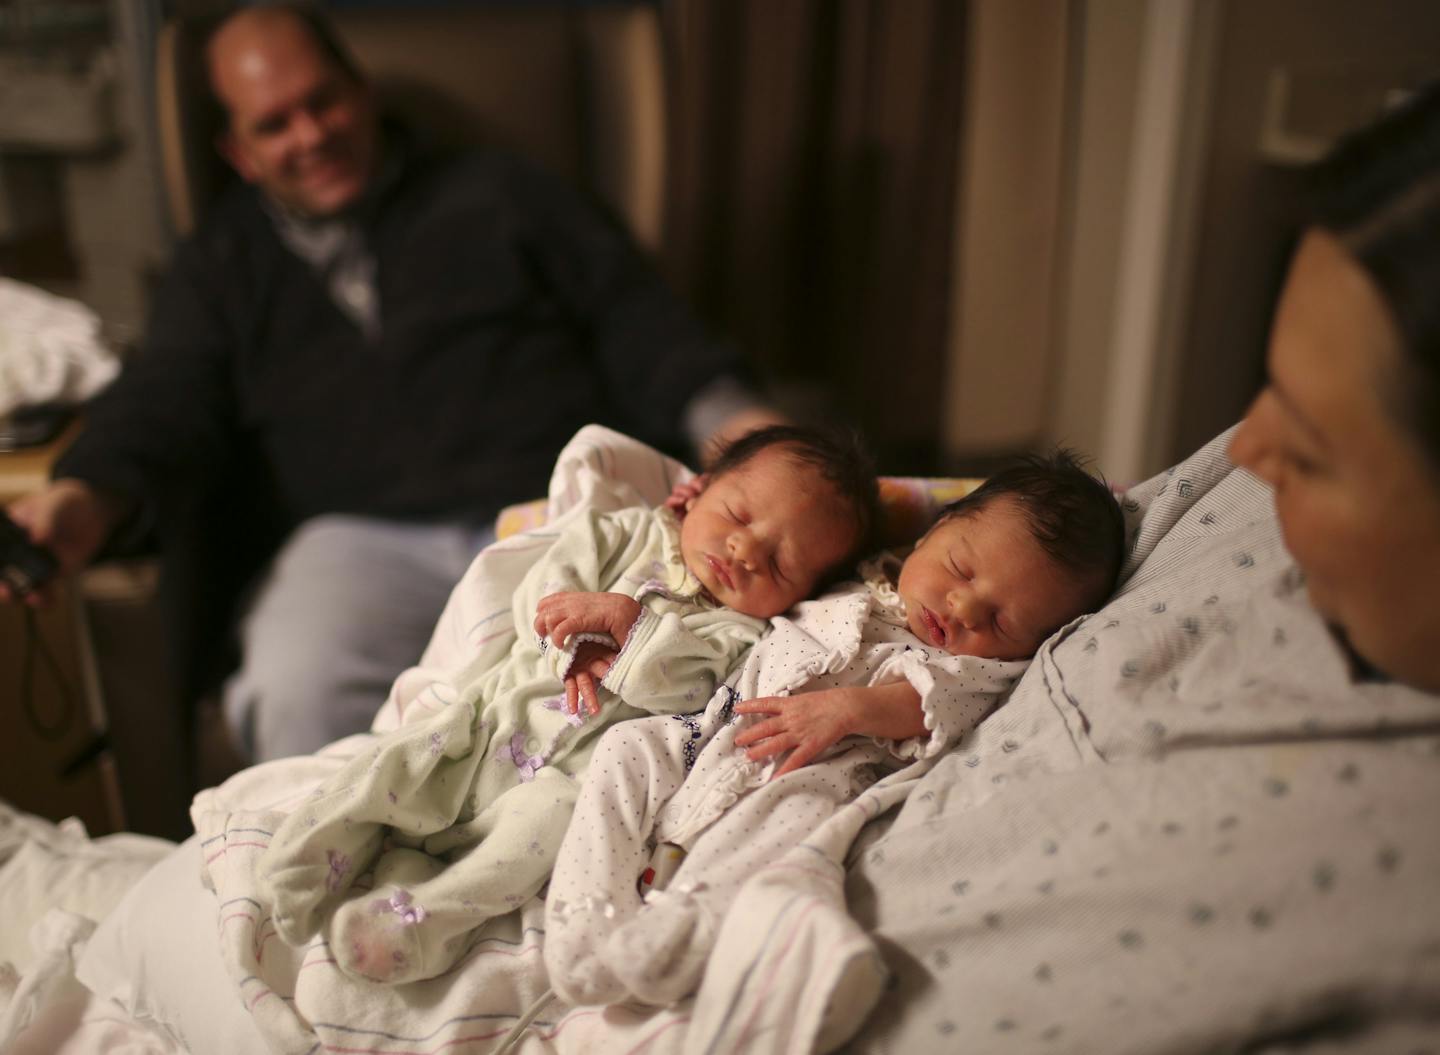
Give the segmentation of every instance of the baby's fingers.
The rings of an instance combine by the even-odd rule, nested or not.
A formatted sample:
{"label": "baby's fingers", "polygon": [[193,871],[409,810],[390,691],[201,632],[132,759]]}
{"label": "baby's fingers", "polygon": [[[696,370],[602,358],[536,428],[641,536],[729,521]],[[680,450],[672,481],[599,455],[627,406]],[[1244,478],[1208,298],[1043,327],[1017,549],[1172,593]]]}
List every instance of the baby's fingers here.
{"label": "baby's fingers", "polygon": [[738,733],[734,740],[736,747],[746,747],[772,737],[785,731],[785,723],[776,717],[754,724]]}
{"label": "baby's fingers", "polygon": [[792,750],[789,756],[784,762],[771,776],[771,780],[781,777],[806,765],[816,757],[820,750],[818,746],[801,743]]}
{"label": "baby's fingers", "polygon": [[591,716],[599,715],[600,705],[592,675],[586,672],[582,672],[575,677],[579,686],[579,690],[586,704],[587,710]]}
{"label": "baby's fingers", "polygon": [[735,712],[742,714],[781,714],[790,698],[786,697],[758,697],[742,701],[735,706]]}
{"label": "baby's fingers", "polygon": [[745,755],[752,761],[761,761],[775,756],[789,750],[795,745],[792,737],[785,735],[777,735],[771,737],[747,750]]}
{"label": "baby's fingers", "polygon": [[551,622],[549,630],[549,638],[556,646],[564,648],[569,640],[572,622],[569,618],[558,618]]}

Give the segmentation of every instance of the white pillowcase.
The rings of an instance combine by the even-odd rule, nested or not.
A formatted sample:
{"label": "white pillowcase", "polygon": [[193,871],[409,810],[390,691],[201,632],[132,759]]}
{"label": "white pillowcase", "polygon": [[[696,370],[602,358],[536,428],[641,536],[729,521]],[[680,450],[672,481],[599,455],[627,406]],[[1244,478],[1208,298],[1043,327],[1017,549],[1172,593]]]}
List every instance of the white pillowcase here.
{"label": "white pillowcase", "polygon": [[75,971],[79,980],[99,997],[115,1001],[134,1018],[159,1025],[194,1055],[263,1055],[269,1050],[221,960],[215,896],[200,883],[201,855],[198,836],[191,836],[141,878],[95,931]]}
{"label": "white pillowcase", "polygon": [[58,825],[0,803],[0,906],[0,962],[9,962],[23,975],[37,952],[30,946],[30,927],[53,908],[96,920],[104,918],[115,906],[123,893],[174,847],[169,841],[123,833],[90,840],[81,822],[72,818]]}

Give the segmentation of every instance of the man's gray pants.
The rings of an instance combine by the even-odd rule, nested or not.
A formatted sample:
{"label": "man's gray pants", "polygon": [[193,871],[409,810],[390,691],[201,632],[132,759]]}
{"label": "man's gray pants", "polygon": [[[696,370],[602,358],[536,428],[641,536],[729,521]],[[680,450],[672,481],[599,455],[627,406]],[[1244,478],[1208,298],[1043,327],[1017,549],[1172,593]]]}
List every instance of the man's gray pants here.
{"label": "man's gray pants", "polygon": [[242,666],[224,688],[224,713],[238,747],[256,762],[311,752],[334,740],[367,729],[398,674],[418,662],[451,591],[480,549],[494,540],[492,525],[415,524],[339,515],[315,518],[303,524],[283,546],[260,582],[241,626]]}

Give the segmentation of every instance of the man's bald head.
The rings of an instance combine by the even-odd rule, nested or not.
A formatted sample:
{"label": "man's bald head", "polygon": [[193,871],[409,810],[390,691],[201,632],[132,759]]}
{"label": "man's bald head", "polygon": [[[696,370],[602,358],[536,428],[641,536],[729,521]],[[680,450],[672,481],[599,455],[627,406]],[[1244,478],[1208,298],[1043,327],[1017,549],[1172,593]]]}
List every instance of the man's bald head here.
{"label": "man's bald head", "polygon": [[281,204],[307,215],[328,216],[350,207],[362,196],[375,168],[378,152],[378,129],[368,86],[328,25],[315,11],[292,4],[244,8],[225,19],[213,32],[207,46],[208,67],[214,94],[228,114],[228,127],[219,140],[220,150],[244,179],[255,184]]}
{"label": "man's bald head", "polygon": [[233,47],[248,34],[270,35],[274,34],[297,33],[307,37],[318,54],[345,76],[358,83],[364,83],[364,75],[328,20],[315,8],[307,4],[287,3],[267,3],[238,9],[216,22],[207,39],[206,56],[212,89],[220,99],[215,79],[214,47],[221,37],[230,38],[221,41],[222,49]]}

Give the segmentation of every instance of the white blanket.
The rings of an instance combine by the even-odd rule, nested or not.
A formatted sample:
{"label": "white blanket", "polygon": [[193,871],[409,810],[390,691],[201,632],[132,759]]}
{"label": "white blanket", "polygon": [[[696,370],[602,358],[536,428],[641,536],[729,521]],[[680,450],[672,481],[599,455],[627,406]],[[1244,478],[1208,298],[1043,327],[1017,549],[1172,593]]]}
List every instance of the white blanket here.
{"label": "white blanket", "polygon": [[[1399,1052],[1440,1050],[1440,698],[1387,684],[1358,681],[1305,600],[1302,580],[1282,550],[1267,490],[1224,460],[1224,438],[1127,496],[1132,548],[1121,593],[1099,613],[1075,622],[1048,642],[1005,706],[928,772],[910,769],[874,786],[779,863],[755,875],[734,902],[697,998],[668,1011],[569,1008],[545,997],[538,901],[493,924],[472,956],[448,977],[395,990],[347,981],[327,963],[323,947],[288,951],[246,907],[249,871],[269,817],[284,814],[366,739],[345,740],[317,756],[256,766],[195,802],[220,907],[216,920],[233,984],[277,1051],[764,1052],[847,1051],[1132,1051]],[[461,599],[458,591],[426,662],[474,644],[493,598]],[[428,703],[398,695],[380,718],[392,724]],[[651,500],[669,490],[668,468],[649,462]],[[584,470],[593,484],[606,478],[602,445]]]}
{"label": "white blanket", "polygon": [[129,1022],[112,1007],[92,998],[74,979],[74,965],[99,919],[111,911],[125,891],[173,848],[165,840],[124,834],[91,839],[77,819],[57,825],[19,812],[0,801],[0,965],[0,1050],[10,1055],[68,1055],[81,1052],[138,1055],[173,1055],[177,1050],[163,1038]]}
{"label": "white blanket", "polygon": [[[868,940],[844,930],[804,936],[778,950],[782,972],[799,971],[829,983],[818,1004],[798,1005],[773,999],[779,988],[773,983],[748,996],[744,991],[756,965],[719,951],[696,1000],[670,1010],[569,1008],[549,996],[540,949],[545,908],[539,898],[486,925],[475,947],[456,969],[439,978],[395,988],[358,981],[339,973],[322,941],[294,950],[278,940],[261,907],[253,868],[280,819],[369,740],[354,736],[314,756],[260,765],[197,797],[191,812],[202,843],[206,877],[219,902],[221,956],[255,1021],[274,1050],[307,1055],[319,1046],[374,1052],[451,1049],[565,1052],[627,1052],[649,1047],[742,1052],[808,1050],[814,1035],[839,1038],[858,1026],[886,975]],[[580,509],[662,499],[683,469],[633,441],[603,429],[585,429],[562,455],[550,487],[551,526],[502,541],[481,555],[455,590],[419,668],[401,677],[375,724],[376,731],[414,720],[444,703],[430,695],[431,671],[482,651],[504,652],[510,643],[509,593],[543,546],[554,521]],[[927,765],[921,762],[874,787],[834,819],[818,843],[839,853],[864,821],[898,799]],[[855,996],[842,1008],[827,1007],[834,986]],[[825,873],[832,895],[841,875]]]}
{"label": "white blanket", "polygon": [[[260,904],[253,866],[279,821],[350,756],[368,744],[368,737],[353,737],[309,758],[285,760],[256,767],[197,797],[191,811],[203,846],[205,874],[219,901],[222,957],[257,1024],[275,1051],[308,1053],[319,1045],[358,1045],[371,1052],[424,1043],[427,1050],[462,1044],[491,1051],[538,1013],[525,1037],[564,1050],[599,1051],[593,1032],[598,1025],[623,1050],[630,1025],[642,1031],[649,1023],[644,1015],[583,1012],[561,1019],[565,1009],[550,1002],[540,952],[544,907],[538,897],[510,915],[486,923],[472,952],[453,970],[437,979],[396,987],[364,983],[340,974],[322,941],[294,950],[278,940]],[[548,526],[499,542],[480,555],[455,590],[419,666],[400,677],[373,727],[379,732],[427,716],[446,703],[431,693],[435,673],[482,656],[502,656],[514,638],[509,596],[536,557],[544,552],[557,524],[578,511],[662,500],[685,469],[649,448],[603,428],[591,427],[579,433],[562,454],[551,481]]]}
{"label": "white blanket", "polygon": [[113,380],[121,366],[115,352],[102,340],[100,319],[92,310],[77,301],[58,297],[35,287],[0,277],[0,418],[20,407],[51,402],[78,404]]}

